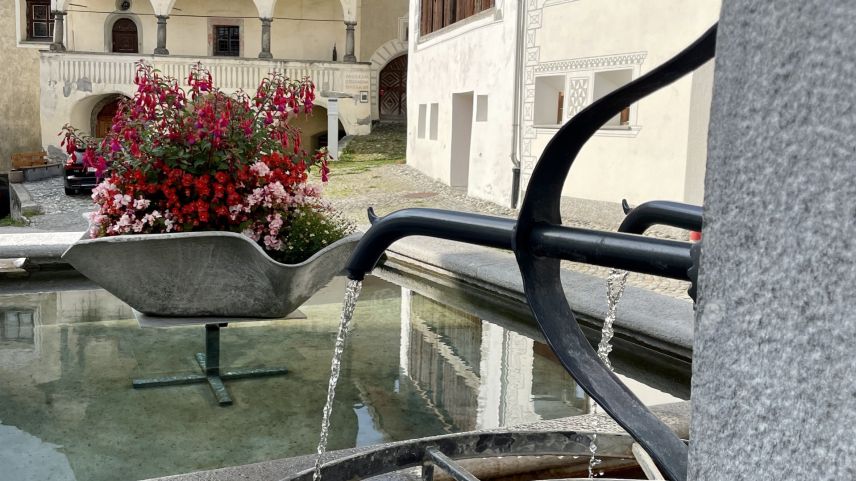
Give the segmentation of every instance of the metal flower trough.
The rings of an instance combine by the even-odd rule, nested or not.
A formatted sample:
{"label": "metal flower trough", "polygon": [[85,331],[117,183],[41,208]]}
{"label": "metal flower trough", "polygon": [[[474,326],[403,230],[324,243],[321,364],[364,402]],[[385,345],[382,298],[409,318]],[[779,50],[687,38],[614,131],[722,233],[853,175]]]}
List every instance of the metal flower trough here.
{"label": "metal flower trough", "polygon": [[156,317],[280,318],[290,314],[341,271],[360,238],[360,234],[350,235],[328,246],[300,264],[283,264],[273,260],[252,240],[238,233],[213,231],[183,233],[128,235],[90,239],[85,235],[62,255],[74,268],[141,313]]}

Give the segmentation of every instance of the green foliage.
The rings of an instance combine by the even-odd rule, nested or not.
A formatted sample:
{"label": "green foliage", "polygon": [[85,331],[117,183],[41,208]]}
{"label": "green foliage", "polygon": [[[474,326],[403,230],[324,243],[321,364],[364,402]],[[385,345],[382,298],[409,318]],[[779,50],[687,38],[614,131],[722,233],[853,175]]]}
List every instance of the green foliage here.
{"label": "green foliage", "polygon": [[283,241],[285,245],[283,251],[267,251],[277,261],[287,264],[296,264],[304,261],[320,250],[354,231],[354,226],[339,213],[331,208],[305,205],[294,210],[289,217],[288,235]]}
{"label": "green foliage", "polygon": [[0,218],[0,227],[24,227],[28,225],[25,221],[21,221],[13,219],[10,215],[6,217]]}

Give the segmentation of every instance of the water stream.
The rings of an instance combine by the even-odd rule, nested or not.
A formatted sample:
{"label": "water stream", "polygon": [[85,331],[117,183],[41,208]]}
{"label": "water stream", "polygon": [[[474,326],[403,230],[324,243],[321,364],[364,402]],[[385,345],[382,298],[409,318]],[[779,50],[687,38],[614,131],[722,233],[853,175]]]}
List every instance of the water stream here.
{"label": "water stream", "polygon": [[340,373],[341,361],[348,335],[350,331],[350,324],[362,286],[362,281],[349,280],[346,290],[340,322],[336,340],[329,381],[326,402],[323,412],[319,443],[317,447],[317,456],[314,468],[313,481],[321,481],[320,467],[322,463],[322,457],[326,450],[329,431],[329,427],[336,387]]}
{"label": "water stream", "polygon": [[[613,325],[616,318],[617,305],[623,293],[628,275],[627,271],[612,269],[607,278],[607,311],[602,328],[601,339],[598,346],[597,353],[601,361],[611,370],[613,369],[608,357],[612,349],[611,340],[614,334],[614,330]],[[593,479],[595,466],[601,462],[596,456],[597,447],[596,443],[597,435],[595,432],[592,436],[589,448],[591,455],[588,468],[589,479]],[[598,406],[593,402],[592,414],[596,414]]]}

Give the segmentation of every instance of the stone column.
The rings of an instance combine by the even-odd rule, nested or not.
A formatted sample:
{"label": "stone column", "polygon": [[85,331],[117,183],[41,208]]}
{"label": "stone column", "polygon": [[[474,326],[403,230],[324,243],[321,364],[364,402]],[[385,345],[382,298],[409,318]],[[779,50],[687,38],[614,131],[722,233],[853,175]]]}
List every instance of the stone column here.
{"label": "stone column", "polygon": [[157,46],[154,51],[154,55],[169,55],[169,51],[166,47],[167,33],[167,22],[168,16],[157,15]]}
{"label": "stone column", "polygon": [[66,50],[64,44],[64,18],[65,12],[61,11],[53,11],[54,19],[54,28],[53,41],[50,47],[50,51],[63,52]]}
{"label": "stone column", "polygon": [[854,153],[856,117],[850,113],[856,69],[856,7],[851,0],[805,0],[797,2],[759,2],[755,0],[723,1],[717,43],[705,186],[704,233],[700,268],[699,301],[694,335],[691,438],[688,477],[690,481],[853,479],[856,468],[856,361],[852,350],[856,336],[856,210],[856,157]]}
{"label": "stone column", "polygon": [[272,59],[273,57],[271,51],[271,25],[272,19],[266,18],[261,18],[262,27],[261,34],[261,51],[258,57],[261,59]]}
{"label": "stone column", "polygon": [[357,23],[354,21],[345,21],[346,29],[346,35],[345,54],[343,58],[343,62],[350,63],[356,63],[355,48],[355,27]]}
{"label": "stone column", "polygon": [[339,122],[338,105],[338,99],[334,97],[330,97],[328,100],[327,110],[328,116],[328,128],[327,132],[328,136],[328,144],[327,148],[329,154],[333,160],[338,160],[338,126]]}

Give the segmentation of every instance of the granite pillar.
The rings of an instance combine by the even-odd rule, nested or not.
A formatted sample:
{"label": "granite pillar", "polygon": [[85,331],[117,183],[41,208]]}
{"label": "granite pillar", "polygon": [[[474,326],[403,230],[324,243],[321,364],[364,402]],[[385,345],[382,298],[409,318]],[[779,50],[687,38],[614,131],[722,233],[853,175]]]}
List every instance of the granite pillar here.
{"label": "granite pillar", "polygon": [[717,48],[705,187],[705,220],[694,345],[689,479],[694,481],[856,479],[856,356],[852,353],[856,332],[856,122],[853,80],[856,76],[856,5],[848,0],[805,0],[798,2],[758,2],[754,0],[724,0],[722,8]]}
{"label": "granite pillar", "polygon": [[271,51],[271,25],[272,19],[265,18],[261,18],[262,27],[261,34],[261,51],[258,57],[261,59],[272,59],[273,57]]}
{"label": "granite pillar", "polygon": [[343,57],[343,62],[350,63],[356,63],[355,48],[355,30],[356,22],[350,21],[345,21],[346,29],[346,35],[345,54]]}
{"label": "granite pillar", "polygon": [[64,18],[65,12],[61,11],[53,11],[54,19],[54,24],[53,41],[50,46],[50,51],[59,52],[67,51],[64,45]]}
{"label": "granite pillar", "polygon": [[157,46],[154,51],[154,55],[169,55],[169,51],[166,47],[167,33],[167,22],[168,16],[157,15]]}

